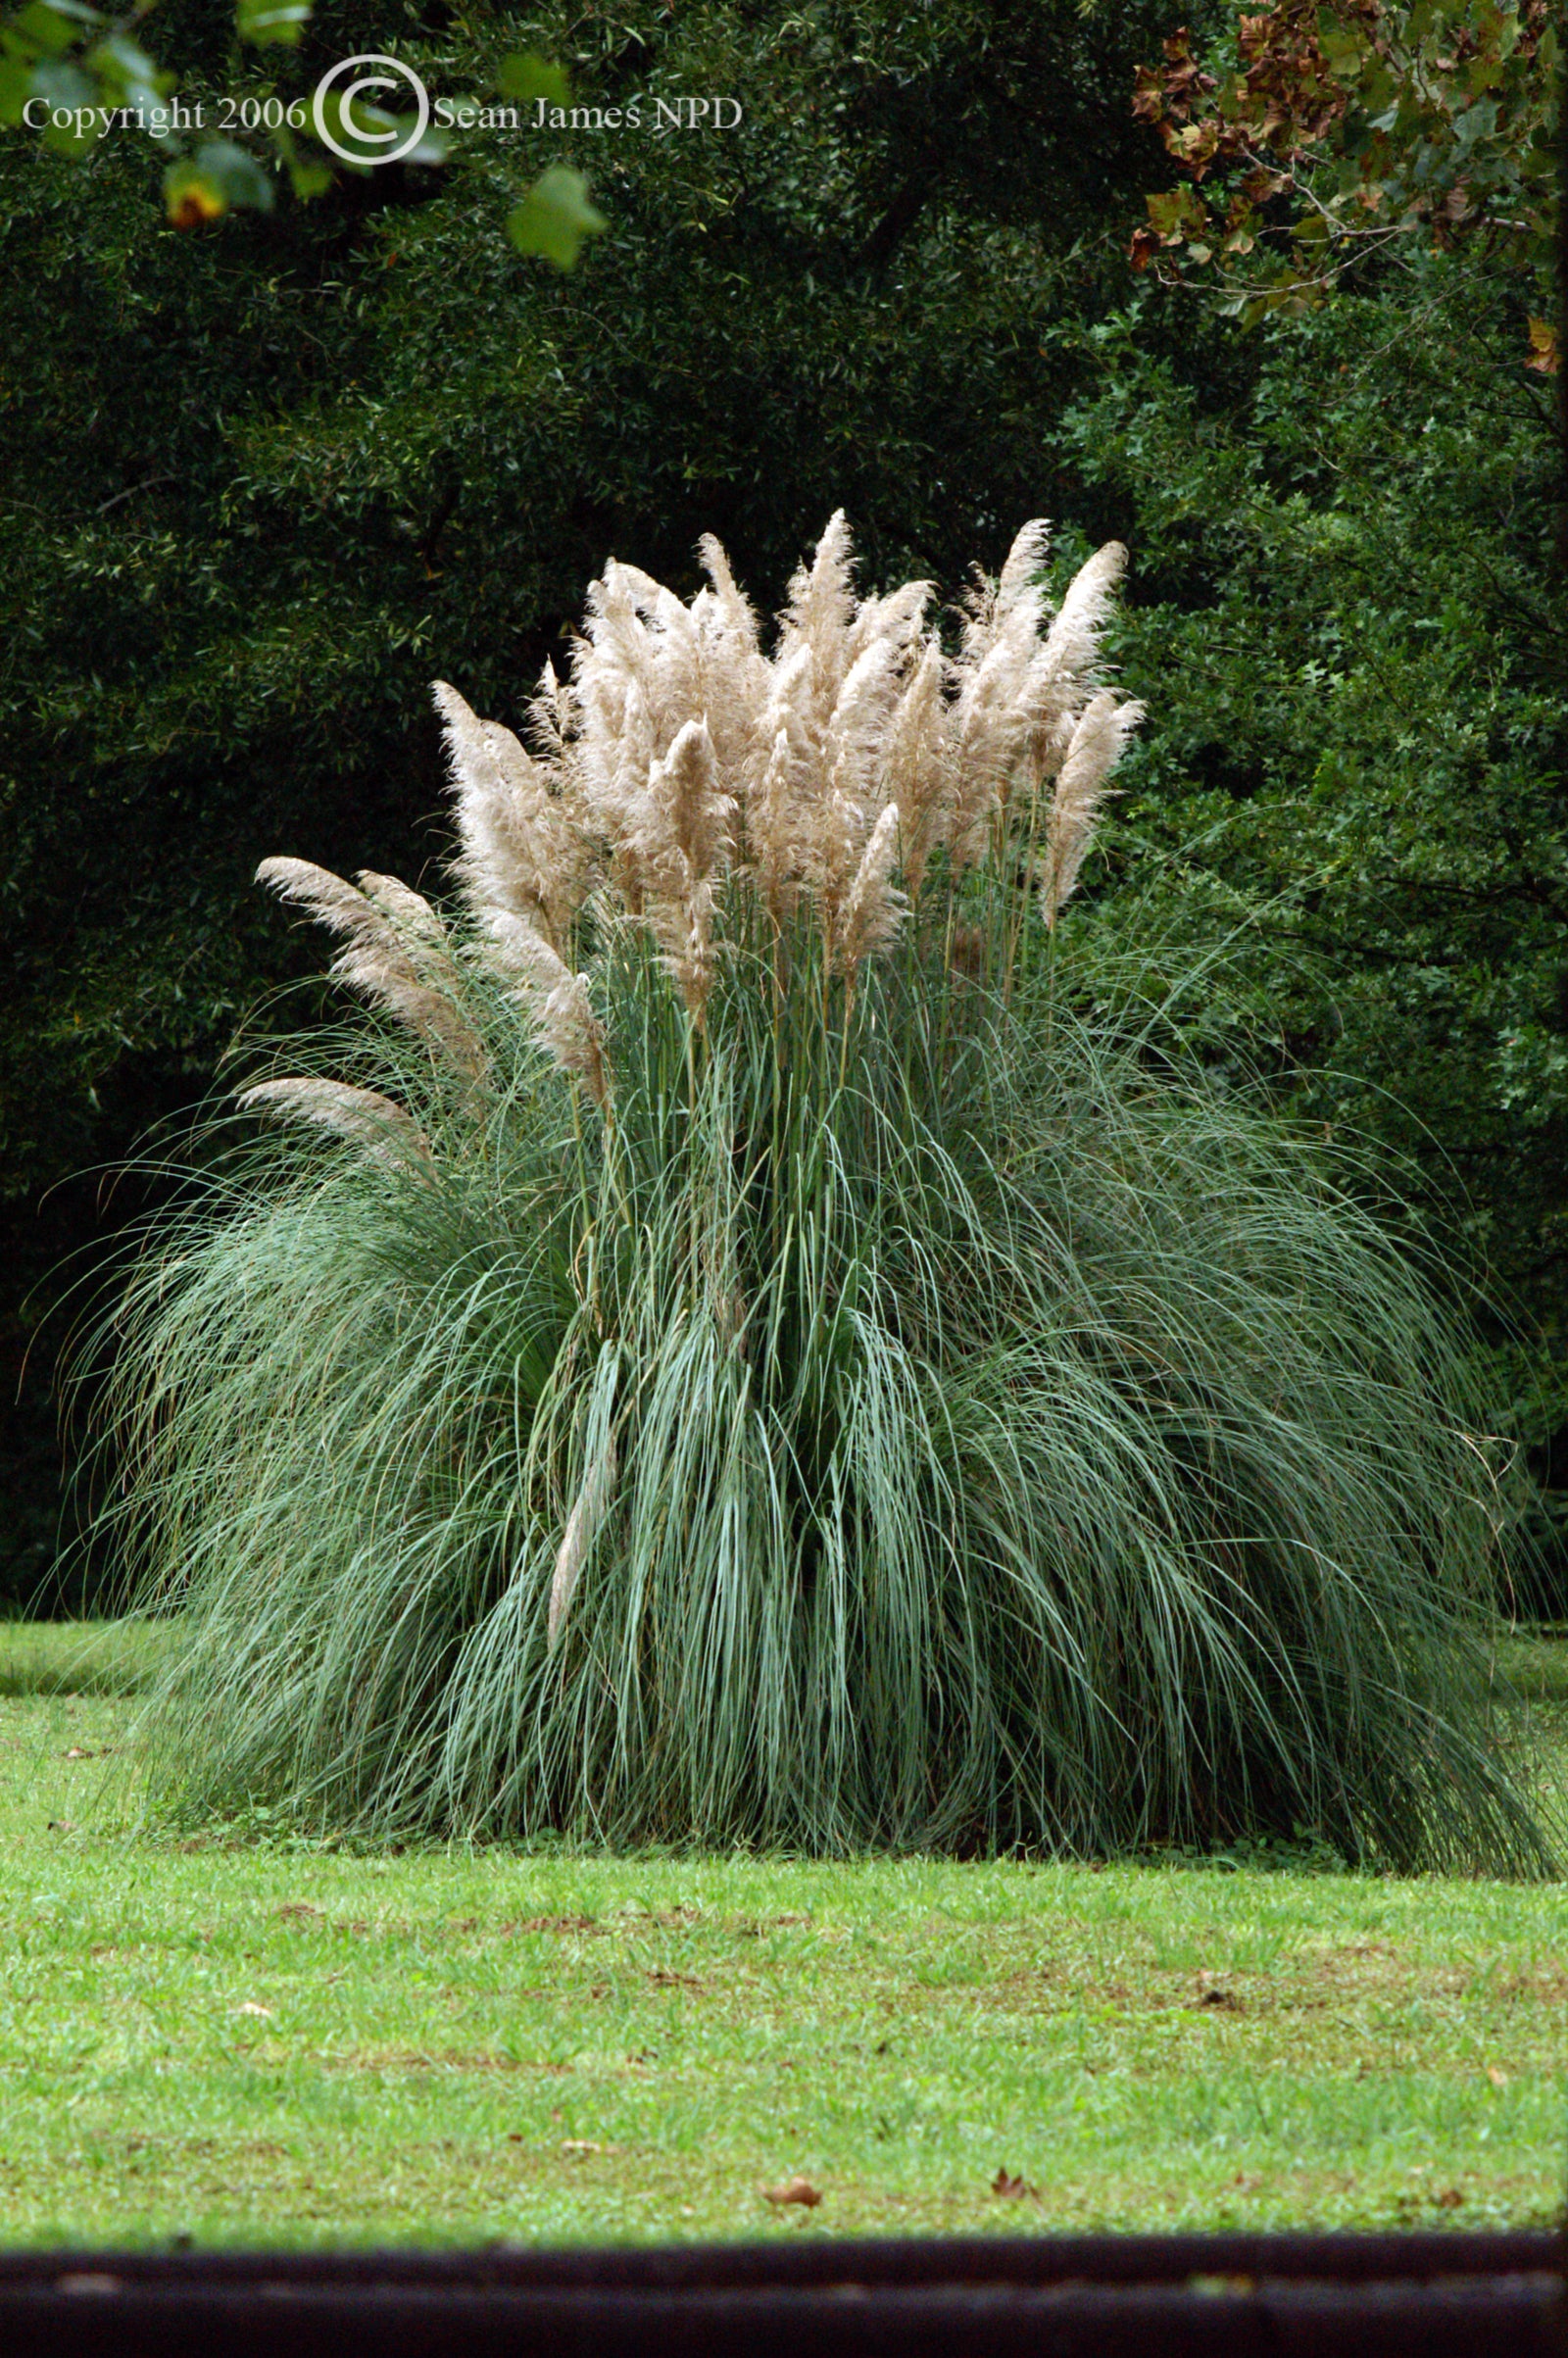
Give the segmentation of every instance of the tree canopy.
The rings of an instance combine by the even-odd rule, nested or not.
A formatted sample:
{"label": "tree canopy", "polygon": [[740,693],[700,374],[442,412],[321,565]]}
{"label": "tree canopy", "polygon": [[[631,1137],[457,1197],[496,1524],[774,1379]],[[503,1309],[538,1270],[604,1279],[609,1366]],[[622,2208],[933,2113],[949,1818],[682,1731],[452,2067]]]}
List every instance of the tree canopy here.
{"label": "tree canopy", "polygon": [[[1054,517],[1064,563],[1113,533],[1132,548],[1124,676],[1162,668],[1161,725],[1133,764],[1119,834],[1164,847],[1172,936],[1237,940],[1210,1015],[1219,1071],[1234,1028],[1272,1041],[1282,1094],[1317,1120],[1356,1123],[1426,1161],[1432,1220],[1459,1218],[1534,1338],[1513,1385],[1545,1442],[1568,1285],[1559,1180],[1568,1010],[1561,963],[1563,712],[1548,651],[1561,617],[1548,558],[1554,436],[1548,387],[1524,367],[1537,292],[1481,239],[1435,256],[1421,237],[1354,263],[1316,313],[1256,327],[1218,316],[1210,292],[1129,271],[1128,239],[1171,180],[1171,158],[1132,107],[1136,78],[1177,29],[1170,4],[847,0],[782,16],[733,0],[510,15],[347,0],[305,25],[290,83],[362,47],[408,57],[433,91],[493,90],[509,55],[559,61],[585,122],[454,132],[444,163],[404,162],[183,230],[166,219],[157,152],[116,135],[74,157],[9,134],[0,152],[7,275],[3,829],[8,986],[0,1012],[0,1160],[10,1219],[8,1350],[17,1365],[36,1316],[22,1301],[61,1252],[99,1233],[95,1183],[72,1179],[209,1085],[240,1014],[311,962],[270,920],[250,880],[263,855],[287,850],[434,880],[445,832],[431,676],[512,724],[608,555],[692,590],[698,535],[716,531],[765,603],[835,507],[850,511],[868,582],[922,575],[951,588],[974,554],[994,566],[1025,516]],[[10,1580],[25,1590],[52,1547],[50,1337],[30,1355],[6,1488],[21,1498]],[[507,219],[549,166],[579,172],[610,224],[566,276],[517,253]],[[155,20],[184,88],[220,91],[236,69],[232,21],[174,0]],[[585,110],[692,93],[739,100],[735,128],[594,129]],[[1104,926],[1128,904],[1117,829],[1085,883]]]}

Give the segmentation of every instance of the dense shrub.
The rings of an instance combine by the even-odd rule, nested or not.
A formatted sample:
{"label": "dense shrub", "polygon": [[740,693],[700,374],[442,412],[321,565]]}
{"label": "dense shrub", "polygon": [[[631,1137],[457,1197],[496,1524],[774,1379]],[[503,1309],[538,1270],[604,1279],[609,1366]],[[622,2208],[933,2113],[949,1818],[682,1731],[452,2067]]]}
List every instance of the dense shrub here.
{"label": "dense shrub", "polygon": [[1342,1171],[1184,1062],[1176,1024],[1102,966],[1087,991],[1060,929],[1121,744],[1141,712],[1096,684],[1096,639],[1122,552],[1091,558],[1045,627],[1039,526],[1020,536],[996,585],[972,592],[956,654],[925,626],[926,585],[857,601],[840,518],[794,585],[771,659],[714,543],[690,608],[631,566],[608,568],[565,685],[548,671],[533,712],[534,754],[442,688],[458,790],[462,917],[368,870],[354,885],[291,857],[262,874],[343,938],[336,971],[379,1015],[296,1047],[305,1066],[250,1083],[241,1102],[283,1127],[233,1152],[151,1237],[116,1329],[123,1492],[113,1517],[149,1607],[180,1609],[180,1633],[144,1734],[156,1794],[185,1811],[283,1803],[312,1824],[802,1844],[1103,1849],[1308,1833],[1374,1862],[1523,1865],[1544,1853],[1488,1733],[1485,1642],[1505,1517],[1459,1351],[1431,1298],[1355,1202]]}

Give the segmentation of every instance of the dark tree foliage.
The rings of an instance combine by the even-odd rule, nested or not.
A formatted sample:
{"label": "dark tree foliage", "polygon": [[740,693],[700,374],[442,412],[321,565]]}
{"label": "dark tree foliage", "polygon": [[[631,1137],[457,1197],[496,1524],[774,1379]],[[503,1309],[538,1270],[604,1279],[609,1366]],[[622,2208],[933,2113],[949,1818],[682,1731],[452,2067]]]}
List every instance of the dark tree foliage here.
{"label": "dark tree foliage", "polygon": [[[693,93],[737,96],[746,113],[738,131],[471,133],[442,170],[342,174],[323,196],[182,235],[159,221],[159,158],[135,136],[108,139],[83,163],[7,141],[1,264],[12,291],[6,368],[3,870],[8,974],[0,1011],[0,1166],[9,1211],[4,1325],[8,1396],[38,1308],[22,1302],[62,1250],[102,1233],[96,1184],[74,1180],[40,1222],[43,1191],[122,1154],[147,1120],[199,1094],[245,1006],[310,961],[262,907],[250,876],[267,851],[416,871],[445,841],[430,677],[450,674],[481,708],[512,720],[608,553],[689,585],[699,532],[717,529],[744,576],[769,597],[835,506],[849,508],[872,572],[952,580],[977,550],[995,561],[1024,516],[1073,512],[1074,480],[1054,455],[1056,421],[1079,372],[1041,350],[1054,319],[1098,316],[1124,286],[1125,222],[1164,165],[1127,105],[1135,64],[1169,25],[1159,5],[840,5],[788,14],[740,4],[518,16],[346,2],[318,12],[287,70],[297,87],[353,49],[397,47],[437,94],[493,93],[498,61],[520,46],[560,59],[584,104]],[[58,1333],[33,1347],[11,1459],[0,1463],[13,1594],[28,1589],[53,1547],[51,1366]],[[505,239],[507,204],[552,160],[578,165],[613,224],[569,278],[521,260]],[[192,4],[159,11],[158,47],[189,93],[230,86],[232,24]]]}
{"label": "dark tree foliage", "polygon": [[[22,1302],[68,1247],[92,1249],[131,1201],[69,1174],[115,1162],[144,1127],[208,1087],[241,1011],[316,962],[250,884],[258,858],[278,851],[437,881],[447,835],[430,677],[512,724],[611,553],[691,591],[697,535],[714,529],[765,603],[837,505],[848,508],[871,578],[956,580],[974,555],[995,564],[1023,517],[1055,517],[1067,557],[1115,532],[1134,554],[1123,675],[1153,712],[1096,892],[1103,925],[1121,924],[1157,847],[1171,862],[1156,918],[1178,947],[1236,940],[1204,1014],[1221,1078],[1232,1042],[1271,1054],[1287,1101],[1418,1156],[1431,1183],[1410,1216],[1477,1253],[1525,1340],[1506,1361],[1516,1425],[1550,1472],[1568,1285],[1561,1180],[1568,1039],[1563,933],[1563,710],[1548,533],[1556,458],[1548,386],[1524,368],[1526,300],[1486,251],[1353,270],[1320,312],[1248,330],[1195,293],[1130,276],[1125,250],[1170,161],[1132,109],[1135,71],[1191,11],[1163,1],[845,0],[785,13],[735,0],[512,14],[346,0],[318,10],[286,74],[295,88],[352,50],[396,48],[439,94],[494,94],[500,59],[521,48],[561,60],[583,105],[727,94],[746,110],[736,131],[472,131],[439,172],[398,166],[185,235],[162,224],[159,159],[134,139],[108,140],[83,164],[10,141],[0,156],[8,317],[0,858],[8,975],[0,1000],[0,1180],[8,1208],[1,1315],[7,1399],[37,1312]],[[34,1345],[1,1483],[0,1594],[24,1595],[51,1558],[55,1324]],[[579,168],[612,224],[567,278],[516,255],[504,233],[508,207],[554,161]],[[181,0],[158,11],[158,55],[212,91],[238,71],[227,15]]]}
{"label": "dark tree foliage", "polygon": [[1568,594],[1551,547],[1561,472],[1550,387],[1530,372],[1521,327],[1525,290],[1473,253],[1420,256],[1348,288],[1320,311],[1255,331],[1245,377],[1224,374],[1236,341],[1182,300],[1195,331],[1184,350],[1159,334],[1167,299],[1145,297],[1088,333],[1100,388],[1064,420],[1084,477],[1113,502],[1102,520],[1139,552],[1139,600],[1120,646],[1126,683],[1162,712],[1137,751],[1112,874],[1142,875],[1155,846],[1170,863],[1150,910],[1177,958],[1226,934],[1234,953],[1203,1019],[1265,1052],[1295,1111],[1399,1157],[1405,1223],[1448,1267],[1485,1286],[1499,1412],[1551,1488],[1564,1487],[1568,1411]]}

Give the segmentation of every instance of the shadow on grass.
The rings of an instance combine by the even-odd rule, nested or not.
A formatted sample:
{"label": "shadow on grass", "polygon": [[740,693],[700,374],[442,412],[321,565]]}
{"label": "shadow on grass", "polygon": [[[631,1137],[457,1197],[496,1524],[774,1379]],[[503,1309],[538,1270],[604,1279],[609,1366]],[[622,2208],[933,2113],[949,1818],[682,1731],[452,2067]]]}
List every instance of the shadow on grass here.
{"label": "shadow on grass", "polygon": [[87,1620],[68,1622],[0,1622],[0,1697],[73,1695],[118,1696],[137,1694],[148,1684],[169,1642],[169,1628],[131,1622]]}

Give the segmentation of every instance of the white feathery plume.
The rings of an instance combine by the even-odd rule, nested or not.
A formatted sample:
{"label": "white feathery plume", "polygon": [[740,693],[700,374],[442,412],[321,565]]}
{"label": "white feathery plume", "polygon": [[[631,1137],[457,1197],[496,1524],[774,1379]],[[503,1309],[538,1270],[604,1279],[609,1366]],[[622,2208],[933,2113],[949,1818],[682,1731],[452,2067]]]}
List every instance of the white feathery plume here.
{"label": "white feathery plume", "polygon": [[999,576],[993,611],[998,621],[1004,620],[1019,601],[1026,598],[1044,600],[1040,582],[1049,554],[1051,526],[1045,518],[1036,518],[1024,524],[1016,535]]}
{"label": "white feathery plume", "polygon": [[599,832],[615,849],[621,848],[640,826],[650,774],[656,757],[657,735],[650,701],[642,679],[624,668],[617,659],[600,659],[597,649],[581,665],[575,683],[581,723],[573,751],[585,804]]}
{"label": "white feathery plume", "polygon": [[908,668],[911,634],[924,609],[925,585],[916,583],[887,599],[871,601],[861,608],[844,644],[858,646],[834,700],[815,761],[805,767],[793,813],[796,863],[807,886],[815,897],[829,941],[837,941],[841,914],[877,813],[890,799],[889,745]]}
{"label": "white feathery plume", "polygon": [[614,1487],[616,1454],[612,1436],[607,1436],[601,1452],[587,1472],[567,1520],[554,1569],[547,1611],[547,1649],[555,1648],[584,1563],[602,1523]]}
{"label": "white feathery plume", "polygon": [[700,592],[691,609],[698,627],[703,705],[713,739],[720,774],[729,790],[741,796],[753,768],[763,712],[769,697],[770,669],[760,649],[757,615],[734,582],[723,548],[709,534],[699,545],[699,555],[712,588]]}
{"label": "white feathery plume", "polygon": [[454,688],[436,681],[433,695],[442,717],[456,799],[461,851],[454,864],[471,907],[504,906],[519,916],[536,918],[556,940],[564,942],[580,882],[586,849],[570,812],[551,795],[549,772],[533,761],[514,734],[497,723],[481,721]]}
{"label": "white feathery plume", "polygon": [[841,964],[852,978],[867,954],[888,946],[895,939],[908,903],[891,880],[898,853],[901,822],[898,804],[886,804],[871,833],[845,901],[839,945]]}
{"label": "white feathery plume", "polygon": [[574,973],[556,985],[545,1000],[536,1024],[536,1038],[562,1068],[583,1082],[597,1106],[604,1107],[609,1098],[609,1072],[604,1053],[604,1032],[593,1010],[588,974]]}
{"label": "white feathery plume", "polygon": [[700,1026],[716,972],[711,940],[711,921],[715,895],[710,877],[693,880],[680,895],[657,901],[650,906],[649,922],[663,955],[663,963],[679,988],[688,1012]]}
{"label": "white feathery plume", "polygon": [[818,727],[824,725],[853,658],[848,643],[856,610],[852,579],[853,543],[844,512],[839,509],[829,520],[808,566],[800,567],[790,581],[786,606],[780,619],[780,637],[774,665],[786,663],[801,644],[810,650],[808,702],[809,716]]}
{"label": "white feathery plume", "polygon": [[795,834],[792,822],[792,786],[795,766],[789,724],[785,713],[775,705],[767,716],[776,722],[761,772],[745,802],[747,849],[759,888],[776,921],[786,912],[786,881],[791,867]]}
{"label": "white feathery plume", "polygon": [[638,618],[641,630],[639,675],[652,712],[658,742],[666,748],[688,718],[703,708],[705,684],[696,619],[673,593],[634,566],[616,565],[606,572]]}
{"label": "white feathery plume", "polygon": [[1074,890],[1092,840],[1100,812],[1111,789],[1106,784],[1128,736],[1144,716],[1144,707],[1136,702],[1118,705],[1112,695],[1103,691],[1093,699],[1079,719],[1055,783],[1040,878],[1042,909],[1048,928],[1054,929],[1061,908]]}
{"label": "white feathery plume", "polygon": [[1026,596],[1018,599],[985,641],[977,637],[966,644],[955,669],[959,688],[952,710],[954,791],[950,842],[956,867],[970,866],[984,855],[991,821],[1022,754],[1025,738],[1020,703],[1035,650],[1037,618]]}
{"label": "white feathery plume", "polygon": [[484,962],[515,985],[515,995],[527,1003],[540,999],[569,975],[570,970],[535,925],[506,909],[492,907],[479,911],[485,939],[477,946]]}
{"label": "white feathery plume", "polygon": [[796,798],[797,860],[807,883],[823,905],[831,932],[833,917],[847,894],[876,805],[886,730],[895,704],[894,652],[887,639],[878,637],[866,643],[845,675],[830,714],[822,744],[814,791]]}
{"label": "white feathery plume", "polygon": [[954,710],[956,799],[952,837],[956,861],[962,866],[981,857],[991,816],[1021,759],[1033,718],[1027,690],[1040,655],[1039,629],[1047,608],[1041,575],[1049,544],[1049,524],[1035,518],[1016,534],[994,591],[984,586],[967,601],[970,615],[956,668],[958,691]]}
{"label": "white feathery plume", "polygon": [[758,624],[755,611],[735,582],[725,550],[713,534],[704,534],[698,544],[699,558],[710,581],[722,617],[725,630],[737,640],[756,648],[758,643]]}
{"label": "white feathery plume", "polygon": [[1107,543],[1088,560],[1072,580],[1032,663],[1029,677],[1020,693],[1019,704],[1035,772],[1044,778],[1054,774],[1064,759],[1081,710],[1096,688],[1100,636],[1126,565],[1126,549],[1119,543]]}
{"label": "white feathery plume", "polygon": [[373,1159],[391,1167],[407,1168],[411,1162],[428,1167],[433,1163],[428,1141],[406,1109],[381,1093],[323,1078],[300,1076],[270,1080],[252,1085],[235,1096],[238,1105],[281,1119],[301,1120],[331,1131],[362,1147]]}
{"label": "white feathery plume", "polygon": [[985,658],[1009,616],[1022,605],[1037,623],[1045,610],[1045,592],[1041,576],[1049,547],[1050,527],[1044,518],[1026,523],[1016,535],[995,584],[976,569],[971,586],[960,596],[959,609],[965,616],[960,666],[972,670]]}
{"label": "white feathery plume", "polygon": [[624,846],[642,866],[642,909],[662,950],[666,967],[678,982],[689,1012],[700,1022],[713,979],[710,938],[714,873],[726,865],[734,848],[733,825],[738,804],[719,786],[713,743],[705,716],[685,722],[663,760],[654,762],[638,819]]}
{"label": "white feathery plume", "polygon": [[333,932],[370,941],[383,940],[392,948],[398,947],[396,934],[391,925],[356,886],[316,863],[284,856],[271,856],[259,862],[255,880],[277,893],[280,898],[306,909],[316,920]]}
{"label": "white feathery plume", "polygon": [[847,636],[847,650],[851,663],[873,638],[886,640],[894,651],[896,660],[906,659],[921,640],[925,612],[932,595],[932,584],[917,579],[885,596],[868,598],[860,603]]}
{"label": "white feathery plume", "polygon": [[362,869],[356,880],[361,890],[403,934],[439,953],[448,953],[448,936],[444,921],[426,899],[394,876]]}
{"label": "white feathery plume", "polygon": [[[1055,781],[1038,871],[1048,924],[1075,888],[1117,756],[1141,710],[1094,692],[1099,637],[1126,558],[1113,543],[1081,567],[1050,624],[1042,577],[1050,534],[1038,518],[1018,532],[996,582],[968,594],[961,653],[951,664],[924,623],[931,591],[923,581],[857,600],[851,535],[841,510],[792,579],[772,657],[761,655],[756,617],[713,537],[699,544],[707,583],[687,606],[639,567],[612,561],[592,586],[568,682],[546,664],[529,714],[538,758],[442,683],[435,690],[450,752],[462,848],[456,866],[490,960],[530,1011],[538,1044],[605,1103],[609,1082],[587,984],[565,958],[579,912],[601,895],[599,922],[625,919],[648,926],[694,1020],[701,1023],[714,977],[717,906],[726,876],[748,876],[776,924],[804,900],[813,906],[830,959],[849,971],[891,939],[944,847],[958,874],[1009,828],[1011,798]],[[304,861],[269,860],[261,876],[346,939],[332,970],[395,1013],[474,1080],[484,1072],[483,1050],[460,1011],[459,975],[440,915],[399,880],[366,870],[359,889]]]}
{"label": "white feathery plume", "polygon": [[468,1082],[482,1079],[487,1063],[482,1043],[444,991],[431,987],[419,972],[396,925],[367,895],[345,880],[312,862],[273,856],[260,862],[256,879],[311,912],[318,922],[348,939],[329,971],[384,1007],[445,1057]]}
{"label": "white feathery plume", "polygon": [[674,593],[639,567],[612,559],[606,566],[605,579],[612,584],[636,613],[657,624],[659,628],[679,639],[690,635],[690,617]]}
{"label": "white feathery plume", "polygon": [[902,698],[888,738],[886,777],[901,813],[900,861],[911,899],[918,899],[932,856],[944,840],[951,815],[949,743],[943,691],[945,666],[940,644],[934,638],[927,643],[919,664]]}
{"label": "white feathery plume", "polygon": [[789,655],[779,654],[770,667],[770,690],[757,734],[757,749],[745,801],[747,849],[759,885],[776,919],[794,903],[793,885],[801,870],[804,837],[810,829],[804,811],[820,790],[822,735],[809,711],[812,653],[809,645],[799,641]]}
{"label": "white feathery plume", "polygon": [[587,975],[572,973],[546,939],[532,926],[504,909],[489,909],[480,913],[487,938],[481,948],[488,963],[514,983],[514,995],[532,1014],[535,1043],[564,1070],[583,1080],[596,1104],[603,1106],[609,1095],[609,1073],[603,1051],[603,1030],[593,1011]]}
{"label": "white feathery plume", "polygon": [[573,702],[569,685],[561,681],[548,658],[541,672],[538,690],[527,708],[531,731],[552,766],[559,765],[565,754],[574,719]]}
{"label": "white feathery plume", "polygon": [[1123,544],[1110,541],[1090,557],[1075,574],[1051,624],[1043,652],[1044,661],[1057,675],[1066,674],[1088,684],[1099,653],[1099,638],[1126,566],[1127,552]]}
{"label": "white feathery plume", "polygon": [[664,758],[651,768],[647,801],[654,822],[646,839],[648,856],[658,860],[669,848],[678,852],[692,880],[706,877],[725,861],[734,849],[733,822],[738,805],[719,787],[715,752],[706,713],[683,724]]}

